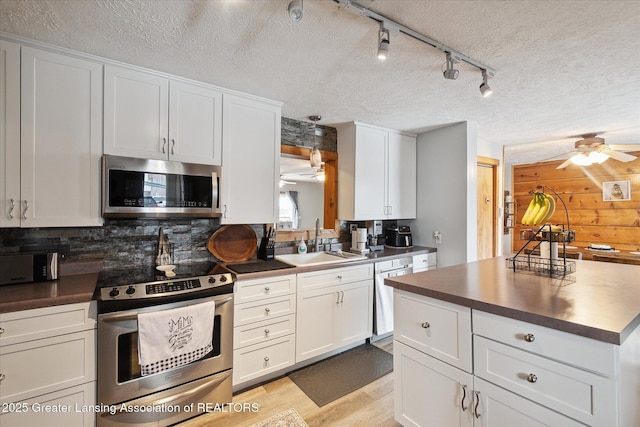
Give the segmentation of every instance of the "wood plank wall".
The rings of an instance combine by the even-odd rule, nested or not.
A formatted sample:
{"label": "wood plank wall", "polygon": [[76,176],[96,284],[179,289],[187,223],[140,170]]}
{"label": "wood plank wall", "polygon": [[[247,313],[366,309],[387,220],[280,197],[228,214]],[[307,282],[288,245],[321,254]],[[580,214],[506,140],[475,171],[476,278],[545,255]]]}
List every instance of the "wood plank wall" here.
{"label": "wood plank wall", "polygon": [[[576,241],[569,244],[583,249],[592,244],[606,244],[623,251],[640,251],[640,152],[633,152],[639,159],[625,163],[610,159],[599,165],[582,167],[571,164],[567,168],[559,170],[555,168],[564,160],[513,166],[513,192],[516,209],[515,220],[515,227],[512,233],[512,247],[515,253],[526,243],[518,237],[522,228],[532,228],[520,225],[521,219],[532,197],[529,192],[541,184],[552,188],[561,195],[567,206],[571,229],[576,230]],[[631,201],[603,201],[602,181],[631,181]],[[550,222],[554,224],[566,224],[566,216],[561,202],[557,201],[557,209]]]}

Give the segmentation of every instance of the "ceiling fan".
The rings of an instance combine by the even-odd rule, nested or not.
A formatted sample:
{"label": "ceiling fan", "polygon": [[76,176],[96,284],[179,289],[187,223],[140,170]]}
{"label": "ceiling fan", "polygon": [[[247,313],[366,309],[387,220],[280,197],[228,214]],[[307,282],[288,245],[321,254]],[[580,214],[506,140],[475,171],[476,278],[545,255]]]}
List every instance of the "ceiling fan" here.
{"label": "ceiling fan", "polygon": [[575,141],[575,149],[567,154],[572,154],[570,158],[558,166],[557,169],[562,169],[566,167],[571,163],[582,166],[587,166],[596,163],[601,163],[610,158],[623,162],[634,161],[637,157],[621,151],[640,150],[640,145],[606,145],[604,138],[597,137],[595,133],[582,135],[582,140]]}

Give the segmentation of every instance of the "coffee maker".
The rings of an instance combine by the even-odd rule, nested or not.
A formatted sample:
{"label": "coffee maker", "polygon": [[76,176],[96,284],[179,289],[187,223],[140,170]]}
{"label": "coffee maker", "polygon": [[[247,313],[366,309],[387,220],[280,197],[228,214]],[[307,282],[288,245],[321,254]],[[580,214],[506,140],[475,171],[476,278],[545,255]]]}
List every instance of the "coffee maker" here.
{"label": "coffee maker", "polygon": [[365,224],[367,228],[367,246],[370,250],[375,251],[384,249],[384,242],[383,227],[382,220],[375,220],[373,221],[366,221]]}

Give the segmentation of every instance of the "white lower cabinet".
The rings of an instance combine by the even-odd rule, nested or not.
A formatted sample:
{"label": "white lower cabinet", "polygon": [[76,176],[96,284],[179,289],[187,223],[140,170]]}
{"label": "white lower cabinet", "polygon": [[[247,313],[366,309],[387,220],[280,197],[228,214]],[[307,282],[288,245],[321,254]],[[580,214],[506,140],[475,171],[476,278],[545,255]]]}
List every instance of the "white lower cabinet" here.
{"label": "white lower cabinet", "polygon": [[372,337],[373,304],[373,264],[366,264],[352,267],[348,267],[298,274],[298,285],[297,306],[296,363]]}
{"label": "white lower cabinet", "polygon": [[236,284],[234,300],[234,352],[233,385],[236,386],[291,366],[295,363],[296,309],[296,275],[285,275],[261,279],[239,280]]}
{"label": "white lower cabinet", "polygon": [[88,302],[0,314],[0,376],[0,425],[31,426],[35,425],[90,426],[95,425],[95,413],[85,408],[95,405],[96,357],[96,302]]}
{"label": "white lower cabinet", "polygon": [[415,273],[429,270],[437,268],[437,252],[432,252],[430,253],[422,254],[413,256],[413,272]]}
{"label": "white lower cabinet", "polygon": [[491,427],[514,426],[637,426],[640,415],[637,405],[640,370],[637,350],[640,346],[640,326],[619,346],[528,323],[502,317],[396,289],[394,296],[395,305],[394,380],[395,420],[406,426],[476,426]]}
{"label": "white lower cabinet", "polygon": [[395,420],[405,426],[424,426],[443,427],[469,426],[473,425],[472,412],[472,402],[473,376],[469,373],[463,371],[425,354],[398,341],[394,341],[394,382]]}

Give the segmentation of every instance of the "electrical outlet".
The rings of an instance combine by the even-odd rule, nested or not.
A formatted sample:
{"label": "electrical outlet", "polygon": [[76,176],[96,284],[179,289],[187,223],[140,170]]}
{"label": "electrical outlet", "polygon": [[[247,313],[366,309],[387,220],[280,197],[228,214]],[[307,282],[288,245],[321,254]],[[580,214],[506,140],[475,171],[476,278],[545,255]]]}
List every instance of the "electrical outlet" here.
{"label": "electrical outlet", "polygon": [[433,238],[435,242],[435,243],[439,244],[442,243],[442,237],[440,231],[434,231],[433,234]]}

